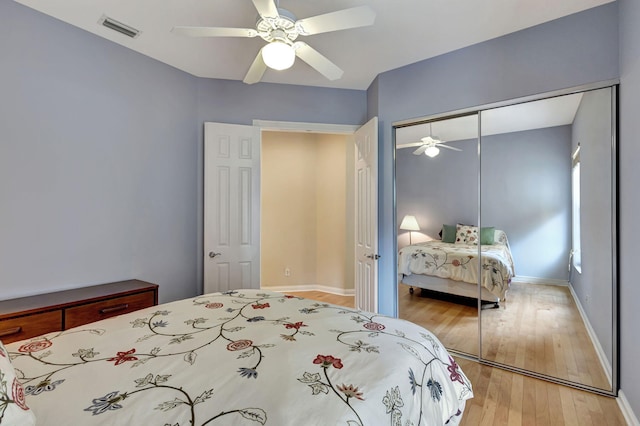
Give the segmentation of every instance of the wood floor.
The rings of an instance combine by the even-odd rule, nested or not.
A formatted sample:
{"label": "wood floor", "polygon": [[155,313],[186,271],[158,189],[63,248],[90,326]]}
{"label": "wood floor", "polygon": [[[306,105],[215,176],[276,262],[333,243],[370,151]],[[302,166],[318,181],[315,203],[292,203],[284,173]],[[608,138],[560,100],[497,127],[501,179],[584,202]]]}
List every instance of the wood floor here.
{"label": "wood floor", "polygon": [[541,426],[571,425],[582,426],[619,426],[627,424],[618,406],[616,399],[598,395],[564,386],[551,383],[457,357],[454,357],[473,385],[474,398],[467,403],[461,426],[489,425],[496,426],[536,425]]}
{"label": "wood floor", "polygon": [[435,334],[447,348],[454,349],[461,352],[476,356],[478,355],[478,320],[477,307],[468,306],[419,296],[421,290],[417,289],[412,295],[409,291],[409,286],[399,284],[398,296],[399,302],[399,317],[423,326]]}
{"label": "wood floor", "polygon": [[611,390],[611,385],[573,298],[567,286],[512,283],[509,293],[509,298],[502,309],[482,311],[482,343],[483,358],[602,389]]}
{"label": "wood floor", "polygon": [[[564,286],[517,283],[511,283],[508,300],[498,309],[482,309],[482,358],[503,364],[606,390],[611,389],[611,385],[568,288]],[[449,348],[473,355],[478,354],[478,317],[476,308],[419,296],[419,290],[411,294],[407,285],[399,284],[399,317],[416,323],[432,331]]]}
{"label": "wood floor", "polygon": [[[618,426],[626,424],[615,398],[606,397],[524,376],[519,374],[488,366],[460,357],[454,357],[473,385],[474,398],[467,403],[461,426],[476,426],[480,425],[503,426],[533,425],[544,426],[574,425],[579,426]],[[313,291],[295,293],[303,297],[348,307],[354,307],[354,296],[342,296]],[[459,314],[465,319],[464,309]]]}

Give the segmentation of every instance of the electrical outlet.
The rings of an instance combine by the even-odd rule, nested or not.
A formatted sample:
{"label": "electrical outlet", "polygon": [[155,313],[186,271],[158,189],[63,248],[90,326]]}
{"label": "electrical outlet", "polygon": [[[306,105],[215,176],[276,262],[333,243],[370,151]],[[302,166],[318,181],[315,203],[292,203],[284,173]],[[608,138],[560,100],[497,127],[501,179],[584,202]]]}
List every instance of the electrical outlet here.
{"label": "electrical outlet", "polygon": [[286,267],[288,268],[285,268],[284,273],[285,276],[289,277],[291,275],[291,271],[290,268]]}

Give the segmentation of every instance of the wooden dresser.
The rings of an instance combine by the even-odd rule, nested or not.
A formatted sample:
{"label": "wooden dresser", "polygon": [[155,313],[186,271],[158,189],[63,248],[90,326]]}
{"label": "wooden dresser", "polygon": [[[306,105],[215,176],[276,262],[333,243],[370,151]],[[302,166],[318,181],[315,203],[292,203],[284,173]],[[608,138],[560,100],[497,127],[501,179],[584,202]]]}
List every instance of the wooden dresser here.
{"label": "wooden dresser", "polygon": [[37,336],[45,333],[64,330],[96,321],[156,305],[158,301],[158,285],[138,280],[128,280],[26,297],[0,301],[0,338],[4,343],[8,343]]}

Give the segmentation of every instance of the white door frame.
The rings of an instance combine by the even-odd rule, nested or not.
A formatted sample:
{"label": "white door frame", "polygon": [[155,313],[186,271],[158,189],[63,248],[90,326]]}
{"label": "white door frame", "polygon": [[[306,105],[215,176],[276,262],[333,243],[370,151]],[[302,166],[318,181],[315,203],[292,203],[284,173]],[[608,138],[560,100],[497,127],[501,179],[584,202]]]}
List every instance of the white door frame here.
{"label": "white door frame", "polygon": [[362,126],[354,125],[345,125],[331,124],[315,123],[293,122],[274,121],[264,120],[253,120],[253,126],[259,127],[261,131],[284,131],[299,132],[322,133],[340,134],[351,135]]}

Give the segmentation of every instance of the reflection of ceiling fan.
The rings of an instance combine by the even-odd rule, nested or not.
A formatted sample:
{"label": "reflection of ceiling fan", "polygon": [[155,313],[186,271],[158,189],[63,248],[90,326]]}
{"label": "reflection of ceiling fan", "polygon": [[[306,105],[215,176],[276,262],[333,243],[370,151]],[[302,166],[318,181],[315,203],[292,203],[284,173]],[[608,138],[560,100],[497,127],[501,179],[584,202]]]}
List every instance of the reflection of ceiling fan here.
{"label": "reflection of ceiling fan", "polygon": [[434,136],[431,135],[431,123],[429,123],[429,136],[421,138],[420,142],[414,142],[403,144],[398,144],[397,148],[419,147],[412,153],[415,155],[419,155],[424,154],[430,157],[434,157],[438,155],[440,151],[439,147],[440,148],[445,148],[456,151],[461,151],[461,149],[446,145],[446,141],[443,141]]}
{"label": "reflection of ceiling fan", "polygon": [[343,72],[339,67],[317,51],[302,41],[295,41],[298,36],[305,36],[365,26],[372,25],[375,19],[375,13],[369,6],[363,6],[351,8],[298,20],[291,12],[277,7],[273,0],[252,0],[259,14],[255,29],[215,27],[198,27],[178,26],[172,27],[172,32],[193,37],[245,37],[252,38],[258,36],[268,43],[258,53],[243,81],[248,84],[253,84],[261,80],[267,66],[277,70],[287,69],[292,66],[297,56],[330,80],[335,80],[341,78]]}

